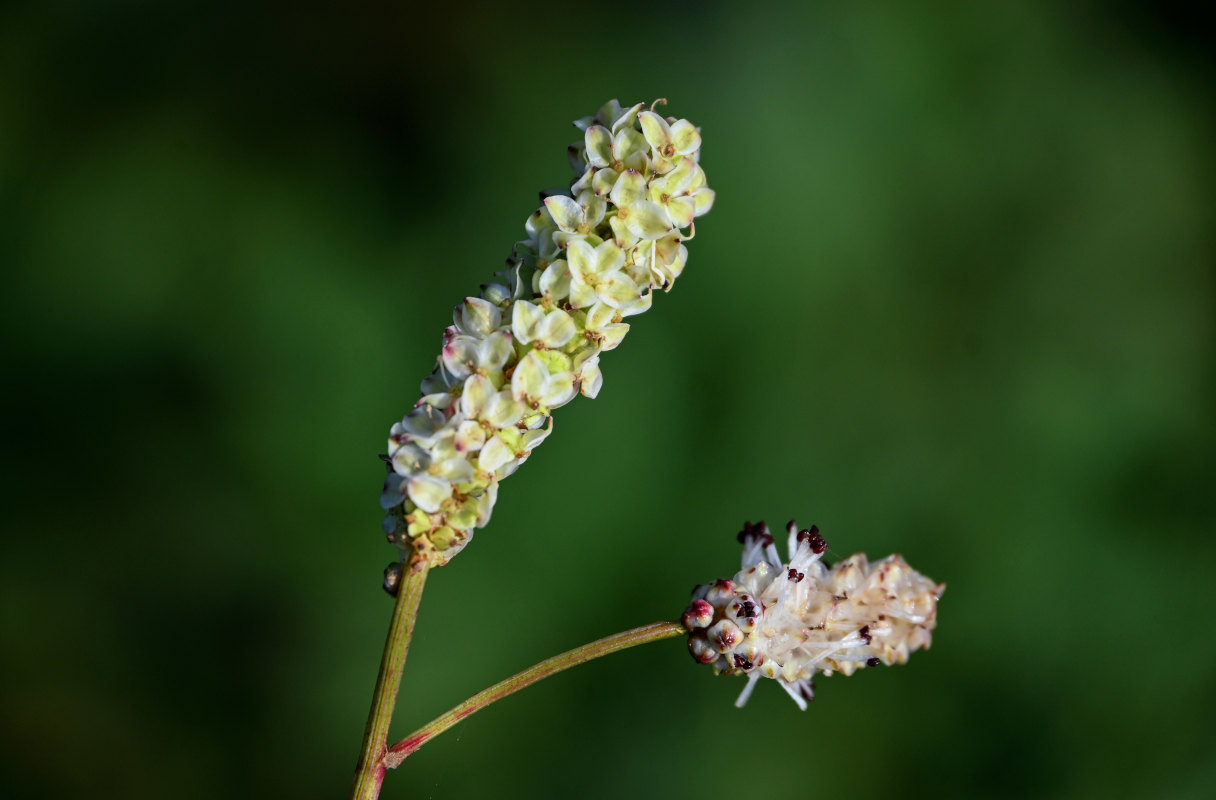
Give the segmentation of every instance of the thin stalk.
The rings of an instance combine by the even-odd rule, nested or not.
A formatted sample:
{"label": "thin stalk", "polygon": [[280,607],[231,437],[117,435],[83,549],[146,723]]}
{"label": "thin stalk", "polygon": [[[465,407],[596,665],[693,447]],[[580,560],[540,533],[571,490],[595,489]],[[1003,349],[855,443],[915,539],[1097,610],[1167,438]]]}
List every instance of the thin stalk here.
{"label": "thin stalk", "polygon": [[640,644],[686,635],[687,631],[680,622],[658,622],[609,636],[545,660],[471,697],[390,747],[382,760],[385,767],[394,768],[429,741],[461,720],[494,702],[561,671],[605,655]]}
{"label": "thin stalk", "polygon": [[386,769],[384,762],[388,732],[429,566],[427,562],[421,561],[416,565],[406,565],[398,592],[367,723],[351,796],[351,800],[375,800],[379,795]]}

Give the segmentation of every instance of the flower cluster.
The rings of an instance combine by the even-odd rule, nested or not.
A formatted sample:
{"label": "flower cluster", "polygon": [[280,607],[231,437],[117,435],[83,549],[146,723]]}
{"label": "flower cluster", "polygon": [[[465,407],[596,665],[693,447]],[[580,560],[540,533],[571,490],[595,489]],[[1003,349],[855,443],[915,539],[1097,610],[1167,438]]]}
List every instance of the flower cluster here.
{"label": "flower cluster", "polygon": [[575,122],[583,138],[568,149],[577,177],[566,192],[543,195],[543,205],[525,221],[527,238],[517,243],[498,281],[482,285],[481,297],[469,297],[456,308],[434,371],[421,385],[422,397],[389,434],[389,474],[382,493],[386,535],[407,555],[441,566],[454,556],[490,518],[500,480],[513,473],[553,430],[551,412],[580,394],[594,398],[601,389],[600,353],[617,347],[629,329],[626,319],[650,309],[655,289],[669,290],[684,268],[694,219],[710,210],[715,197],[699,164],[701,135],[688,120],[664,118],[640,104],[624,109],[613,99],[593,116]]}
{"label": "flower cluster", "polygon": [[813,695],[813,675],[837,672],[850,675],[859,667],[906,662],[910,651],[929,647],[936,622],[936,602],[945,588],[912,569],[896,554],[871,565],[863,554],[856,554],[829,568],[821,559],[828,546],[816,527],[800,531],[793,521],[789,523],[789,563],[780,561],[769,527],[762,522],[755,525],[746,523],[738,538],[743,545],[742,570],[732,579],[698,586],[681,620],[689,632],[688,647],[695,661],[712,665],[716,673],[729,675],[746,674],[749,681],[735,704],[742,707],[760,677],[774,678],[803,710]]}

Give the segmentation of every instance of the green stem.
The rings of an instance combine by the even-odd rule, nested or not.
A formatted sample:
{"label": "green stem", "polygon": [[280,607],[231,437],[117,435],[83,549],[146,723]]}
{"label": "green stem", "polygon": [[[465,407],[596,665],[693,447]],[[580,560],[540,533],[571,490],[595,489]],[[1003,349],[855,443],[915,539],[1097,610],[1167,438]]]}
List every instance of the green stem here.
{"label": "green stem", "polygon": [[351,795],[351,800],[375,800],[379,795],[386,769],[384,761],[388,732],[428,570],[429,563],[422,561],[415,565],[405,565],[378,676]]}
{"label": "green stem", "polygon": [[630,647],[654,641],[685,635],[687,631],[680,622],[658,622],[607,637],[571,650],[541,662],[471,697],[390,747],[382,760],[385,767],[394,768],[429,741],[461,720],[492,703],[554,674],[590,660]]}

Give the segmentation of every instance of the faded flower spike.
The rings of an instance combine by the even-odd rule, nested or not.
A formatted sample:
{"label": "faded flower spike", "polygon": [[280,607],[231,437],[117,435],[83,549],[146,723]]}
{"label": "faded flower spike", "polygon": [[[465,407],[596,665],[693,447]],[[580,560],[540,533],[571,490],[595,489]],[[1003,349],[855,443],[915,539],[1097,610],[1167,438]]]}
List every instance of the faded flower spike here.
{"label": "faded flower spike", "polygon": [[851,675],[858,667],[907,662],[910,651],[929,647],[936,622],[937,601],[945,588],[912,569],[896,554],[870,565],[864,554],[853,555],[830,569],[821,559],[828,546],[816,527],[800,531],[792,520],[788,525],[789,563],[781,561],[766,523],[746,523],[738,538],[743,545],[742,570],[732,579],[698,586],[683,616],[690,653],[696,661],[712,665],[717,674],[746,674],[749,679],[735,705],[744,706],[759,677],[775,678],[802,710],[813,697],[813,677],[818,673]]}
{"label": "faded flower spike", "polygon": [[457,306],[434,371],[422,382],[420,399],[402,421],[392,426],[388,443],[389,474],[382,491],[386,535],[408,557],[442,566],[468,543],[475,529],[488,524],[501,480],[514,472],[553,430],[551,412],[580,394],[594,398],[601,389],[600,353],[617,347],[630,328],[625,319],[649,310],[655,289],[669,290],[684,268],[694,219],[710,210],[715,197],[699,164],[701,134],[689,121],[663,117],[639,104],[624,109],[613,99],[592,116],[575,122],[583,137],[568,149],[577,176],[568,191],[542,194],[543,205],[525,221],[526,238],[517,243],[500,278]]}

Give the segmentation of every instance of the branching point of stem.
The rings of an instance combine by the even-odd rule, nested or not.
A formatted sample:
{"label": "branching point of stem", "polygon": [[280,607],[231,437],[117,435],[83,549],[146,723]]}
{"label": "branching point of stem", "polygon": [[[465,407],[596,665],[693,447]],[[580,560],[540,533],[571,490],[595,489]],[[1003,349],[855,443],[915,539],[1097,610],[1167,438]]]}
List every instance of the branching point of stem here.
{"label": "branching point of stem", "polygon": [[644,643],[685,635],[687,631],[680,622],[659,622],[615,634],[576,648],[541,662],[473,696],[390,747],[383,759],[383,765],[391,770],[429,741],[461,720],[492,703],[554,674],[602,656]]}
{"label": "branching point of stem", "polygon": [[384,759],[389,728],[429,566],[425,560],[416,560],[407,566],[398,589],[397,597],[365,732],[351,796],[352,800],[375,800],[379,795],[385,772]]}

